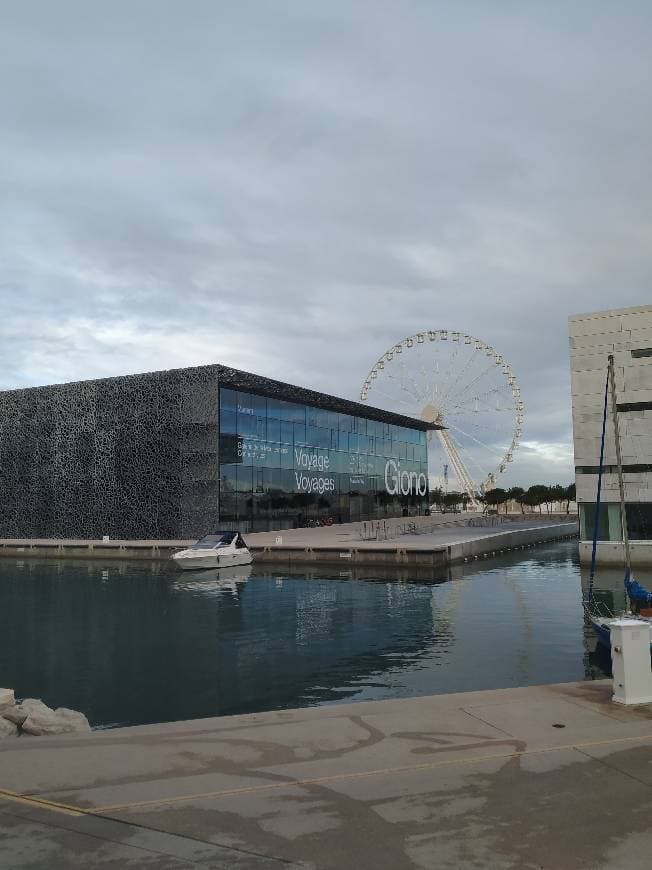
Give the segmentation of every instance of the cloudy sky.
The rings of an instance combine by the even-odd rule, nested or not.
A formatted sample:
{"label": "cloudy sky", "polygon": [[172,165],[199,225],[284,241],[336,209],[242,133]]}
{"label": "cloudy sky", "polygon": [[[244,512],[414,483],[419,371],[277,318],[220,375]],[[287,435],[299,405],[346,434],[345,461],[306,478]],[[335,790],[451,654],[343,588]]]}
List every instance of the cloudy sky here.
{"label": "cloudy sky", "polygon": [[389,345],[423,328],[457,329],[480,337],[500,350],[517,374],[525,406],[524,443],[506,483],[571,480],[567,315],[571,313],[651,303],[652,10],[648,2],[496,2],[249,0],[128,0],[0,1],[0,389],[218,361],[354,399],[370,366]]}

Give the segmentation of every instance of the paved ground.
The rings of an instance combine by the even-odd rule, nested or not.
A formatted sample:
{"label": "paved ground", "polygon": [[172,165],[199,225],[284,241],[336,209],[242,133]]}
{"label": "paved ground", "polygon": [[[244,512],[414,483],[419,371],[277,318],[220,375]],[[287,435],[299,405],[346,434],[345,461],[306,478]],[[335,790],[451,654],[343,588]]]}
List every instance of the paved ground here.
{"label": "paved ground", "polygon": [[[252,547],[277,547],[277,538],[281,538],[282,546],[342,549],[348,547],[371,549],[399,546],[408,549],[429,549],[444,548],[449,544],[475,540],[508,532],[536,528],[547,528],[554,524],[566,524],[577,525],[577,516],[557,515],[551,518],[534,514],[523,517],[517,516],[493,525],[468,526],[470,520],[478,523],[483,520],[480,514],[437,514],[430,517],[421,517],[387,520],[386,525],[390,532],[388,539],[380,536],[378,540],[365,539],[362,534],[364,523],[341,524],[329,527],[290,529],[281,531],[250,533],[246,535],[247,544]],[[416,525],[417,533],[403,534],[394,534],[392,530],[401,528],[408,523]],[[376,526],[376,522],[366,524],[368,529]]]}
{"label": "paved ground", "polygon": [[0,866],[5,870],[89,868],[217,868],[267,870],[295,867],[367,870],[421,868],[527,870],[644,870],[652,861],[652,706],[632,709],[612,705],[610,682],[571,684],[346,705],[114,730],[86,736],[4,741],[0,749]]}

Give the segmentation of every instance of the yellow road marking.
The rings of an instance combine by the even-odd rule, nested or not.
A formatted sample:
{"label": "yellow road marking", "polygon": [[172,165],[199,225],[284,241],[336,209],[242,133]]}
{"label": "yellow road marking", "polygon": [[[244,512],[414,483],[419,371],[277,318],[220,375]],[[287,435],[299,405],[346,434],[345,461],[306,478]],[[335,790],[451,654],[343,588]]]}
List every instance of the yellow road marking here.
{"label": "yellow road marking", "polygon": [[45,809],[64,814],[79,817],[86,815],[93,814],[94,811],[82,809],[58,802],[50,801],[46,799],[24,795],[5,789],[0,789],[0,797],[14,803],[31,807]]}
{"label": "yellow road marking", "polygon": [[507,753],[496,753],[488,755],[465,758],[444,759],[423,764],[373,769],[368,771],[334,774],[311,778],[281,781],[257,785],[209,792],[158,798],[142,801],[101,806],[93,808],[83,808],[32,796],[23,795],[0,787],[0,797],[19,804],[46,809],[74,816],[86,816],[101,815],[120,810],[127,810],[151,806],[173,804],[195,800],[212,799],[255,794],[310,785],[317,785],[349,780],[354,781],[383,775],[387,776],[405,773],[426,771],[448,766],[472,764],[496,760],[504,760],[535,755],[652,739],[651,734],[546,747]]}
{"label": "yellow road marking", "polygon": [[412,765],[390,768],[374,769],[369,771],[335,774],[306,779],[281,781],[274,783],[172,797],[165,797],[130,803],[102,806],[94,809],[95,813],[106,813],[119,810],[137,808],[163,804],[171,804],[196,800],[237,796],[310,785],[316,785],[347,780],[357,780],[378,776],[430,770],[446,766],[469,764],[502,759],[507,760],[512,758],[633,741],[652,739],[652,734],[640,736],[617,738],[541,748],[510,753],[497,753],[489,755],[464,758],[446,759],[418,765]]}

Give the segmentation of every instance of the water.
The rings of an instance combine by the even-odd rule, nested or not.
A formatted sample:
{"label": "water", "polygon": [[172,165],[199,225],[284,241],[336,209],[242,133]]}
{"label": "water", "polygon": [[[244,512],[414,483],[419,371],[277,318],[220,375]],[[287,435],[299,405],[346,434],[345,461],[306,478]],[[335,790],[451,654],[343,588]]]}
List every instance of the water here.
{"label": "water", "polygon": [[[420,580],[372,569],[358,573],[368,579],[352,579],[352,573],[335,570],[295,574],[246,568],[219,579],[216,572],[181,574],[166,564],[0,560],[0,685],[14,688],[18,697],[39,697],[51,705],[83,710],[94,726],[135,724],[359,700],[379,699],[576,680],[602,675],[608,664],[594,651],[595,641],[584,625],[576,541],[571,540],[453,569],[440,578]],[[609,580],[604,595],[617,595],[615,581]]]}

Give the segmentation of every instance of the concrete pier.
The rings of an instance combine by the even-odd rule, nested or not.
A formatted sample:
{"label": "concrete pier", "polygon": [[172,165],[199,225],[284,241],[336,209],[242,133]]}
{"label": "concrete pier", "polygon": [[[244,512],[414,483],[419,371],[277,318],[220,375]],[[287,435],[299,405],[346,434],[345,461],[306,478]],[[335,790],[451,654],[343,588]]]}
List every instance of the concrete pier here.
{"label": "concrete pier", "polygon": [[[572,516],[545,517],[534,515],[486,518],[476,515],[440,515],[328,526],[246,534],[246,540],[256,562],[283,564],[328,562],[340,564],[433,567],[459,563],[474,558],[577,535],[577,518]],[[177,550],[195,543],[190,540],[133,541],[113,540],[0,539],[0,556],[19,558],[166,560]]]}
{"label": "concrete pier", "polygon": [[17,738],[0,742],[0,867],[4,870],[75,868],[210,868],[265,870],[302,867],[317,870],[401,870],[405,868],[532,870],[642,870],[649,866],[652,849],[652,705],[628,709],[612,703],[610,680],[342,705],[131,728],[46,739]]}

